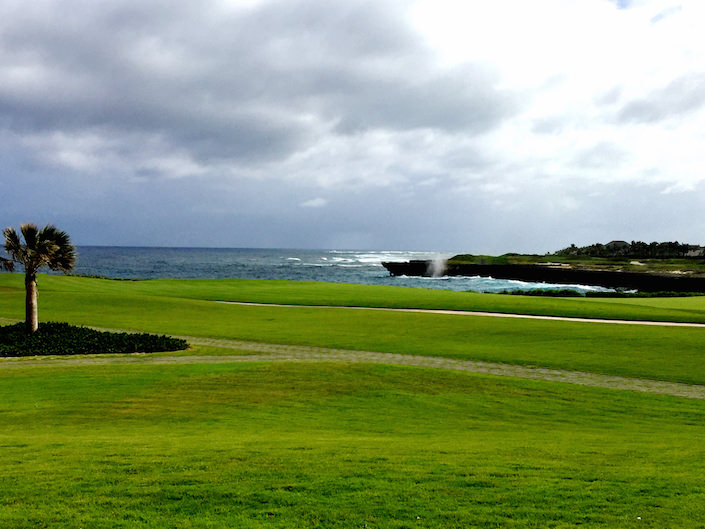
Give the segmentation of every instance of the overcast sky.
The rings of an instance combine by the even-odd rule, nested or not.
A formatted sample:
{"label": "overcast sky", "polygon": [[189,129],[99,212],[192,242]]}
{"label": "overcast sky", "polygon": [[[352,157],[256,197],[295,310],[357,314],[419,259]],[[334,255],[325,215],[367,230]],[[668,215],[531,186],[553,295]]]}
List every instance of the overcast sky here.
{"label": "overcast sky", "polygon": [[614,239],[705,243],[705,3],[701,0],[368,0],[105,0],[99,1],[3,0],[0,8],[0,225],[54,223],[82,245],[203,246],[436,250],[480,253],[541,252]]}

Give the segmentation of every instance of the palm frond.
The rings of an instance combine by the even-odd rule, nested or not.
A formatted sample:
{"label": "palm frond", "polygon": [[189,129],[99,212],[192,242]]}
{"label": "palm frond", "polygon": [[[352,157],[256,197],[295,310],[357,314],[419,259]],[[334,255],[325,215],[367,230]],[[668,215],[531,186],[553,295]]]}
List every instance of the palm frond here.
{"label": "palm frond", "polygon": [[36,249],[37,243],[38,228],[36,224],[26,223],[28,224],[22,224],[20,228],[26,245],[27,249],[31,251]]}
{"label": "palm frond", "polygon": [[0,268],[1,270],[10,271],[10,272],[14,270],[14,265],[13,261],[4,258],[0,258]]}
{"label": "palm frond", "polygon": [[38,242],[42,249],[42,254],[47,257],[45,263],[51,270],[67,272],[72,270],[76,259],[74,246],[70,242],[69,237],[67,233],[58,229],[52,225],[47,225],[38,233]]}
{"label": "palm frond", "polygon": [[26,250],[14,228],[9,227],[3,230],[3,233],[5,237],[5,243],[4,248],[12,260],[22,263],[26,260]]}
{"label": "palm frond", "polygon": [[75,251],[73,245],[67,246],[57,246],[56,250],[53,254],[52,258],[48,265],[51,269],[57,271],[70,272],[75,265],[76,257]]}
{"label": "palm frond", "polygon": [[48,225],[40,230],[33,224],[23,224],[20,230],[24,239],[24,243],[13,228],[7,228],[2,232],[5,236],[5,249],[13,261],[23,264],[27,274],[33,275],[43,266],[48,266],[51,270],[67,272],[72,270],[76,259],[75,248],[70,242],[69,235],[52,225]]}

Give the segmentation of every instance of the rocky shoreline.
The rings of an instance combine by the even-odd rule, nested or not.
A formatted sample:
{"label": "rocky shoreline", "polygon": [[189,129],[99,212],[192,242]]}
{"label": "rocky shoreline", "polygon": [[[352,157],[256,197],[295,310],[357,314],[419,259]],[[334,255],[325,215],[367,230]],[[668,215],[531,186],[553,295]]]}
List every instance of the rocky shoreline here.
{"label": "rocky shoreline", "polygon": [[488,265],[446,262],[440,268],[438,262],[422,260],[414,260],[405,262],[383,262],[382,264],[392,275],[421,276],[430,277],[439,275],[439,267],[442,271],[441,275],[474,277],[475,276],[512,280],[558,284],[578,284],[647,292],[669,291],[674,292],[692,292],[705,293],[705,278],[697,277],[647,273],[579,269],[566,266],[507,264],[496,264]]}

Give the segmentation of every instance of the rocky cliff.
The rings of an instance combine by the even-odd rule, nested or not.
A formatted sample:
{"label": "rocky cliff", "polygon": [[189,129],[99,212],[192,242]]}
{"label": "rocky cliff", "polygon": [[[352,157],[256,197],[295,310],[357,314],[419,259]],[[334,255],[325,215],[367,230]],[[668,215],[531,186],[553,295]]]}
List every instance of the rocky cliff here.
{"label": "rocky cliff", "polygon": [[[680,292],[705,292],[705,278],[696,277],[647,273],[576,269],[566,266],[528,265],[512,264],[500,265],[484,265],[447,262],[443,274],[451,276],[475,276],[557,284],[579,284],[649,292],[667,291]],[[393,275],[422,276],[431,277],[436,266],[433,261],[412,260],[407,262],[382,262],[383,266]]]}

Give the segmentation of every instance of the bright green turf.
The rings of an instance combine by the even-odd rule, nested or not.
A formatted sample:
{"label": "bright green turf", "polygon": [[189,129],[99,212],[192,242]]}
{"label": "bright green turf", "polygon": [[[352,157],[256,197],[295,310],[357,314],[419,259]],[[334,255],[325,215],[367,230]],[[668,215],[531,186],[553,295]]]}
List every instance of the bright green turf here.
{"label": "bright green turf", "polygon": [[[705,405],[702,401],[412,368],[335,364],[287,364],[31,367],[22,360],[0,361],[0,527],[45,527],[344,528],[601,527],[698,528],[705,517],[705,444]],[[171,281],[121,282],[44,275],[40,279],[40,319],[179,334],[493,360],[705,383],[702,349],[705,330],[396,313],[342,309],[251,307],[218,304],[206,300],[223,299],[288,303],[451,308],[634,318],[704,320],[705,306],[700,298],[644,300],[553,300],[311,283],[232,281]],[[20,275],[1,274],[0,279],[0,317],[22,318],[24,289]],[[200,346],[194,354],[223,353],[216,348]]]}
{"label": "bright green turf", "polygon": [[79,278],[46,277],[47,287],[63,289],[93,290],[197,299],[291,304],[411,308],[433,308],[566,316],[640,320],[705,322],[705,297],[608,299],[592,298],[541,298],[412,288],[311,282],[222,279],[164,279],[134,282],[120,282]]}
{"label": "bright green turf", "polygon": [[[189,281],[122,282],[76,278],[42,276],[40,280],[40,319],[115,328],[135,329],[150,332],[228,338],[277,343],[284,343],[516,363],[705,384],[705,364],[702,360],[705,340],[705,329],[655,327],[402,313],[345,309],[260,307],[228,305],[175,296],[179,291],[208,296]],[[316,283],[282,285],[278,282],[243,282],[244,289],[260,289],[263,294],[283,288],[313,297],[316,293],[337,292],[326,284]],[[22,318],[24,292],[20,281],[13,277],[13,288],[7,288],[0,299],[0,316]],[[398,289],[400,298],[414,294],[422,301],[437,293],[412,289]],[[240,282],[223,281],[223,290],[233,293]],[[381,289],[392,303],[397,289]],[[11,284],[6,273],[0,277],[4,284]],[[674,316],[679,310],[660,309]],[[543,303],[543,299],[529,298],[529,302]],[[698,298],[683,300],[665,300],[672,304]],[[375,288],[366,291],[381,297]],[[696,303],[686,314],[694,315]],[[613,304],[621,307],[634,308],[626,304]]]}
{"label": "bright green turf", "polygon": [[699,528],[705,518],[705,405],[699,401],[411,368],[333,364],[255,364],[231,365],[0,368],[0,519],[3,527],[136,528],[303,528],[469,528],[478,527]]}
{"label": "bright green turf", "polygon": [[[132,296],[140,295],[194,299],[313,305],[452,309],[562,316],[665,321],[705,322],[705,296],[678,298],[629,298],[615,299],[593,298],[544,298],[409,288],[312,282],[229,279],[161,279],[142,281],[118,281],[87,278],[40,275],[40,293],[46,291],[127,295]],[[0,292],[15,292],[24,288],[21,274],[0,274]]]}

